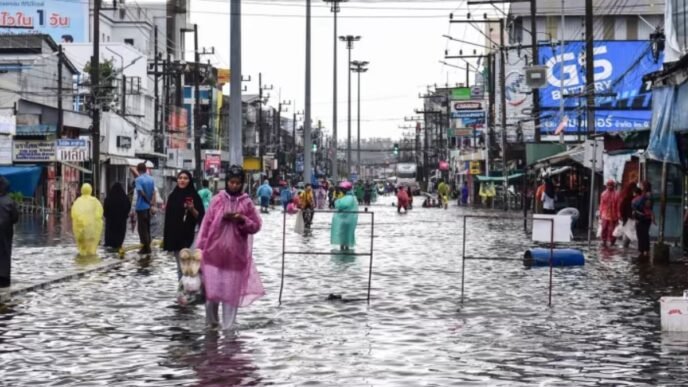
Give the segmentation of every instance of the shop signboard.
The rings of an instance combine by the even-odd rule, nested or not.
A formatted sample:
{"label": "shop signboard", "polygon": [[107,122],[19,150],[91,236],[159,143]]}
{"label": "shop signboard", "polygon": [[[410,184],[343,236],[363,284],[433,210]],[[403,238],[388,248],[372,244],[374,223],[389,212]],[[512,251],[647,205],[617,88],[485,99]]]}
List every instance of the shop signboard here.
{"label": "shop signboard", "polygon": [[73,42],[82,43],[88,41],[89,14],[89,1],[79,0],[36,0],[32,1],[0,0],[0,33],[7,33],[48,34],[57,42],[69,43]]}
{"label": "shop signboard", "polygon": [[469,168],[469,173],[472,175],[480,175],[481,173],[481,165],[480,161],[470,161]]}
{"label": "shop signboard", "polygon": [[471,89],[472,88],[466,87],[456,87],[458,88],[453,88],[451,92],[451,99],[454,100],[470,100],[472,96]]}
{"label": "shop signboard", "polygon": [[54,162],[56,159],[56,150],[54,141],[32,140],[19,140],[15,139],[13,146],[13,162]]}
{"label": "shop signboard", "polygon": [[58,161],[73,162],[84,162],[90,160],[89,153],[89,148],[85,139],[58,139],[56,142],[56,153]]}

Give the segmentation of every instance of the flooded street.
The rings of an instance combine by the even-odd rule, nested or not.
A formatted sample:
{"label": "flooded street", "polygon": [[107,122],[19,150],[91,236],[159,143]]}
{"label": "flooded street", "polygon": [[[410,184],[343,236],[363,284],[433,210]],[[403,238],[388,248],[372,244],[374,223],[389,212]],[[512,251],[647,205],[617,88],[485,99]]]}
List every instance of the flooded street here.
{"label": "flooded street", "polygon": [[[57,284],[17,297],[0,311],[0,385],[120,385],[124,386],[217,385],[320,385],[324,386],[451,385],[679,385],[688,383],[688,334],[661,334],[658,300],[662,295],[679,295],[688,285],[688,275],[684,263],[660,266],[637,263],[635,250],[612,249],[587,251],[587,243],[578,246],[586,251],[586,266],[554,270],[553,306],[548,308],[548,268],[525,268],[520,261],[466,261],[465,306],[460,305],[462,213],[504,216],[503,212],[483,212],[451,206],[449,210],[416,208],[407,215],[398,215],[389,197],[370,208],[375,212],[374,257],[371,303],[326,301],[331,293],[350,299],[365,297],[368,277],[369,258],[362,256],[287,256],[283,304],[278,306],[281,266],[282,216],[277,210],[264,217],[263,230],[256,236],[254,252],[268,295],[239,313],[239,330],[233,338],[205,330],[203,307],[181,308],[176,305],[176,267],[172,258],[160,253],[149,262],[129,261],[116,269]],[[66,225],[53,224],[51,231],[39,221],[23,220],[15,240],[13,271],[18,282],[73,266],[76,249],[68,238],[59,239]],[[468,220],[466,255],[519,258],[531,244],[520,220]],[[294,217],[287,218],[287,250],[330,252],[329,231],[330,214],[315,214],[313,236],[303,237],[292,232]],[[369,215],[359,216],[357,253],[368,252],[371,228]],[[136,241],[135,235],[127,235],[128,243]]]}

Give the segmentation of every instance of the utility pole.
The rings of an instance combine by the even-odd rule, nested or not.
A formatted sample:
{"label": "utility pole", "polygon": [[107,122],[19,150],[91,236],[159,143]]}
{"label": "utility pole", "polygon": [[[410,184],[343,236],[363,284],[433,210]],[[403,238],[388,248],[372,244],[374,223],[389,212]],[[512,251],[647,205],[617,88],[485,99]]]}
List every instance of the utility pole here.
{"label": "utility pole", "polygon": [[230,63],[231,73],[230,96],[230,118],[229,151],[230,165],[243,165],[242,142],[242,124],[243,120],[242,103],[242,68],[241,27],[241,0],[231,0],[230,13]]}
{"label": "utility pole", "polygon": [[[265,144],[267,136],[264,130],[263,110],[262,107],[264,102],[263,93],[264,90],[272,90],[274,86],[264,86],[262,82],[262,73],[259,73],[259,90],[258,129],[259,141],[258,147],[261,169],[261,171],[264,171],[263,159],[265,151]],[[265,99],[269,98],[269,93],[268,95]]]}
{"label": "utility pole", "polygon": [[161,138],[162,132],[161,134],[160,116],[159,80],[159,71],[158,66],[159,62],[158,41],[158,28],[156,23],[154,30],[154,99],[154,148],[155,152],[162,153]]}
{"label": "utility pole", "polygon": [[[307,146],[312,142],[311,129],[311,0],[306,0],[306,38],[305,61],[305,95],[304,118],[304,164],[303,181],[309,184],[312,180],[311,171],[312,164],[311,153]],[[315,164],[317,165],[317,159]]]}
{"label": "utility pole", "polygon": [[595,209],[595,198],[596,156],[597,152],[596,148],[597,142],[594,134],[596,133],[595,122],[595,95],[593,51],[594,36],[593,35],[593,0],[585,0],[585,36],[586,40],[585,57],[586,83],[585,91],[587,99],[586,103],[587,117],[587,132],[592,134],[592,163],[590,185],[590,198],[588,220],[588,242],[590,245],[592,238],[593,220],[593,216]]}
{"label": "utility pole", "polygon": [[347,167],[346,176],[349,176],[351,173],[352,146],[351,142],[352,130],[351,124],[352,124],[351,104],[352,106],[351,95],[351,52],[353,48],[353,43],[360,40],[360,36],[347,35],[338,37],[341,41],[346,43],[346,47],[348,51],[348,61],[347,65],[348,83],[348,117],[347,124],[348,128],[347,137]]}
{"label": "utility pole", "polygon": [[[313,180],[311,174],[311,164],[317,165],[317,157],[314,164],[311,160],[311,153],[307,146],[312,142],[311,129],[311,0],[306,0],[306,73],[305,96],[303,116],[303,181],[309,183]],[[338,34],[335,29],[335,36]]]}
{"label": "utility pole", "polygon": [[99,199],[100,187],[99,181],[100,173],[100,103],[99,98],[100,66],[99,62],[100,56],[100,22],[101,0],[94,0],[93,19],[93,55],[91,59],[91,78],[92,120],[92,171],[94,196]]}
{"label": "utility pole", "polygon": [[62,97],[63,99],[63,79],[62,81],[63,73],[63,46],[59,44],[58,49],[58,59],[57,82],[57,138],[61,138],[63,134],[63,120],[64,114]]}
{"label": "utility pole", "polygon": [[367,72],[369,70],[366,66],[370,63],[366,61],[352,61],[351,64],[351,68],[350,70],[357,73],[358,80],[357,91],[357,158],[357,174],[361,176],[361,111],[361,73]]}
{"label": "utility pole", "polygon": [[[532,61],[533,65],[538,65],[539,61],[539,48],[537,42],[537,0],[530,0],[530,20],[532,55]],[[533,107],[532,112],[534,119],[534,139],[535,143],[541,143],[540,113],[539,100],[539,88],[532,88]],[[562,18],[564,17],[562,8]],[[562,31],[564,27],[562,23]]]}
{"label": "utility pole", "polygon": [[506,101],[506,83],[505,79],[506,65],[504,37],[505,27],[504,19],[499,19],[500,35],[500,62],[501,67],[500,76],[500,91],[501,119],[502,133],[501,131],[502,153],[502,160],[503,188],[504,209],[509,210],[508,199],[508,182],[507,159],[507,150],[508,146],[507,141],[507,124]]}
{"label": "utility pole", "polygon": [[338,152],[337,147],[337,118],[338,120],[337,113],[337,40],[338,36],[337,27],[337,15],[340,11],[340,7],[339,4],[348,0],[323,0],[327,3],[331,3],[331,12],[333,13],[334,23],[334,48],[333,71],[333,135],[331,144],[333,172],[332,173],[332,178],[336,181],[339,177],[339,173],[337,155]]}

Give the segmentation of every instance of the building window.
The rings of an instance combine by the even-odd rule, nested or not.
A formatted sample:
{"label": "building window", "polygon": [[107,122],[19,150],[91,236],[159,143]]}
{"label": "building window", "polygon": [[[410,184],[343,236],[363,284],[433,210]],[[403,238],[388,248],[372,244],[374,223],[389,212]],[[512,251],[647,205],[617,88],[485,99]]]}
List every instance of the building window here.
{"label": "building window", "polygon": [[134,46],[134,39],[128,38],[126,39],[124,39],[124,43],[128,45]]}
{"label": "building window", "polygon": [[547,16],[546,19],[546,33],[551,37],[555,37],[559,36],[558,33],[558,26],[559,18],[557,17],[551,16]]}
{"label": "building window", "polygon": [[636,16],[630,16],[627,18],[626,27],[626,39],[629,40],[637,40],[638,38],[638,17]]}
{"label": "building window", "polygon": [[509,39],[512,44],[522,43],[523,37],[523,17],[516,17],[511,24],[509,30]]}

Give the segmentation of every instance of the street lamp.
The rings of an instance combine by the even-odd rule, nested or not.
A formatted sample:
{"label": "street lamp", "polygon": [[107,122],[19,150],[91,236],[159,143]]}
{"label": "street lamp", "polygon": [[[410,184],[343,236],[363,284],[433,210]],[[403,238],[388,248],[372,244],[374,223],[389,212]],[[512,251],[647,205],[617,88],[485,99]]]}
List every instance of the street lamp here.
{"label": "street lamp", "polygon": [[325,0],[323,1],[330,4],[334,19],[334,37],[333,46],[334,50],[333,71],[333,140],[331,144],[332,154],[332,163],[333,165],[332,176],[335,180],[338,179],[337,144],[337,39],[338,35],[337,30],[337,15],[340,11],[340,3],[348,1],[349,0]]}
{"label": "street lamp", "polygon": [[361,126],[360,128],[361,119],[360,121],[361,115],[361,73],[367,72],[369,70],[366,66],[370,63],[366,61],[352,61],[351,64],[350,70],[357,73],[358,81],[357,92],[358,96],[357,101],[357,173],[360,177],[361,173]]}
{"label": "street lamp", "polygon": [[[347,177],[351,172],[351,106],[351,71],[348,71],[348,126],[347,149]],[[346,42],[348,53],[348,67],[352,66],[351,65],[351,52],[353,48],[353,43],[360,40],[360,36],[347,35],[345,36],[340,36],[339,38],[341,42]]]}

